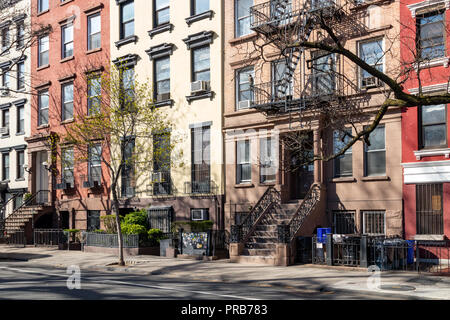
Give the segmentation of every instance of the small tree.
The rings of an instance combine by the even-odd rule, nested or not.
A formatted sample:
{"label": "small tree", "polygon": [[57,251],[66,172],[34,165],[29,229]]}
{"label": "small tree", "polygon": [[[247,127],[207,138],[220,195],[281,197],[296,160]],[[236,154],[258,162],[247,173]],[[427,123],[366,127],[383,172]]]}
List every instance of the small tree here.
{"label": "small tree", "polygon": [[66,133],[61,138],[63,142],[73,146],[75,162],[91,162],[94,161],[101,162],[107,170],[101,170],[101,176],[108,175],[110,179],[110,191],[112,198],[112,211],[115,215],[115,221],[119,246],[119,265],[124,265],[122,232],[120,223],[119,208],[121,198],[134,196],[134,191],[145,185],[154,162],[163,159],[170,167],[172,149],[177,140],[170,136],[171,122],[153,105],[153,92],[148,85],[149,81],[140,83],[135,80],[134,70],[119,66],[112,66],[109,71],[104,71],[101,76],[86,76],[86,81],[91,92],[88,98],[88,113],[75,115],[75,120],[67,129]]}

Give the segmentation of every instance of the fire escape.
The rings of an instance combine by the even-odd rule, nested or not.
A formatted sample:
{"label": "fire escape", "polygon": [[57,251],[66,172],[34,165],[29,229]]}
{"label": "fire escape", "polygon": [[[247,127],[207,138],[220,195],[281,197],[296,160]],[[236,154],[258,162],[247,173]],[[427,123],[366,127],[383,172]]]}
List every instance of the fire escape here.
{"label": "fire escape", "polygon": [[[347,77],[345,67],[341,57],[318,50],[306,48],[295,44],[307,42],[333,43],[332,37],[323,29],[324,25],[328,26],[343,45],[349,39],[361,36],[366,32],[365,20],[366,12],[362,10],[354,10],[356,3],[341,3],[331,0],[272,0],[250,8],[251,29],[258,33],[261,43],[269,43],[280,52],[284,66],[282,73],[277,76],[269,81],[256,81],[251,78],[250,85],[253,96],[251,106],[269,116],[274,116],[290,113],[326,112],[328,108],[340,109],[360,108],[371,99],[365,90],[360,89],[356,81]],[[302,227],[307,219],[324,213],[326,200],[324,187],[314,182],[300,204],[294,205],[281,203],[281,196],[275,188],[270,187],[241,223],[231,227],[231,240],[235,246],[230,247],[230,258],[234,261],[254,261],[280,265],[293,264],[293,253],[294,240],[302,231]]]}

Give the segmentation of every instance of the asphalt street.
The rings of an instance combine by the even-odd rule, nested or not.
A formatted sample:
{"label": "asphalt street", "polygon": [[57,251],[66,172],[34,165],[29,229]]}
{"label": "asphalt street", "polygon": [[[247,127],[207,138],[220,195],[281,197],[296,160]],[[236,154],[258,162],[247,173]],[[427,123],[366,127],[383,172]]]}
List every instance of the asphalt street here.
{"label": "asphalt street", "polygon": [[64,299],[148,299],[155,300],[159,299],[170,300],[258,300],[262,299],[273,300],[308,299],[328,300],[349,299],[401,299],[395,295],[385,294],[375,294],[353,291],[343,291],[324,288],[311,290],[274,284],[228,283],[224,281],[196,280],[181,278],[170,278],[159,275],[139,275],[127,273],[87,270],[80,270],[79,282],[80,288],[69,289],[67,285],[70,276],[69,286],[77,286],[77,278],[72,273],[68,274],[66,269],[46,266],[32,265],[18,262],[2,261],[0,265],[0,299],[22,299],[33,300]]}

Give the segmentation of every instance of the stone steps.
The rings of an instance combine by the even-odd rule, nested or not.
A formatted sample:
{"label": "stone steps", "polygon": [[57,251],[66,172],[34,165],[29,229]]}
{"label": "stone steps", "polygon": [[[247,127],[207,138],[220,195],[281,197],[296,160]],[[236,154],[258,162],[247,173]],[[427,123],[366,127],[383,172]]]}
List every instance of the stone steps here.
{"label": "stone steps", "polygon": [[276,250],[274,249],[260,249],[244,248],[243,251],[243,255],[254,256],[275,256]]}
{"label": "stone steps", "polygon": [[247,242],[246,244],[246,248],[249,249],[266,249],[275,250],[276,248],[276,243],[274,242],[268,243],[270,242],[265,243],[257,242]]}

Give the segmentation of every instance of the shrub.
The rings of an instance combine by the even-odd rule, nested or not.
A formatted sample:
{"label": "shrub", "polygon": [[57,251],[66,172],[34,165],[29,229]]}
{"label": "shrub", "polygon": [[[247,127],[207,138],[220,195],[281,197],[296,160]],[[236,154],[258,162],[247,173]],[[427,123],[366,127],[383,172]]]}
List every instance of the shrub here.
{"label": "shrub", "polygon": [[65,232],[69,233],[71,243],[72,242],[80,242],[80,236],[81,238],[80,230],[78,229],[64,229]]}
{"label": "shrub", "polygon": [[160,242],[161,239],[165,239],[166,237],[163,232],[159,229],[150,229],[148,232],[148,241],[146,244],[146,245],[151,246],[158,246]]}
{"label": "shrub", "polygon": [[113,234],[117,233],[116,221],[115,220],[115,215],[104,215],[106,216],[101,216],[100,218],[104,225],[106,232],[106,233]]}
{"label": "shrub", "polygon": [[28,201],[28,200],[32,198],[32,194],[30,193],[25,193],[23,197],[24,204],[25,203]]}
{"label": "shrub", "polygon": [[145,209],[143,209],[138,211],[132,212],[126,215],[123,219],[123,223],[133,225],[133,224],[140,225],[146,228],[147,230],[148,226],[148,222],[147,213]]}
{"label": "shrub", "polygon": [[134,224],[122,223],[121,226],[122,233],[126,235],[133,234],[139,234],[139,235],[141,239],[141,235],[145,237],[146,239],[147,235],[147,229],[143,226],[138,224]]}

